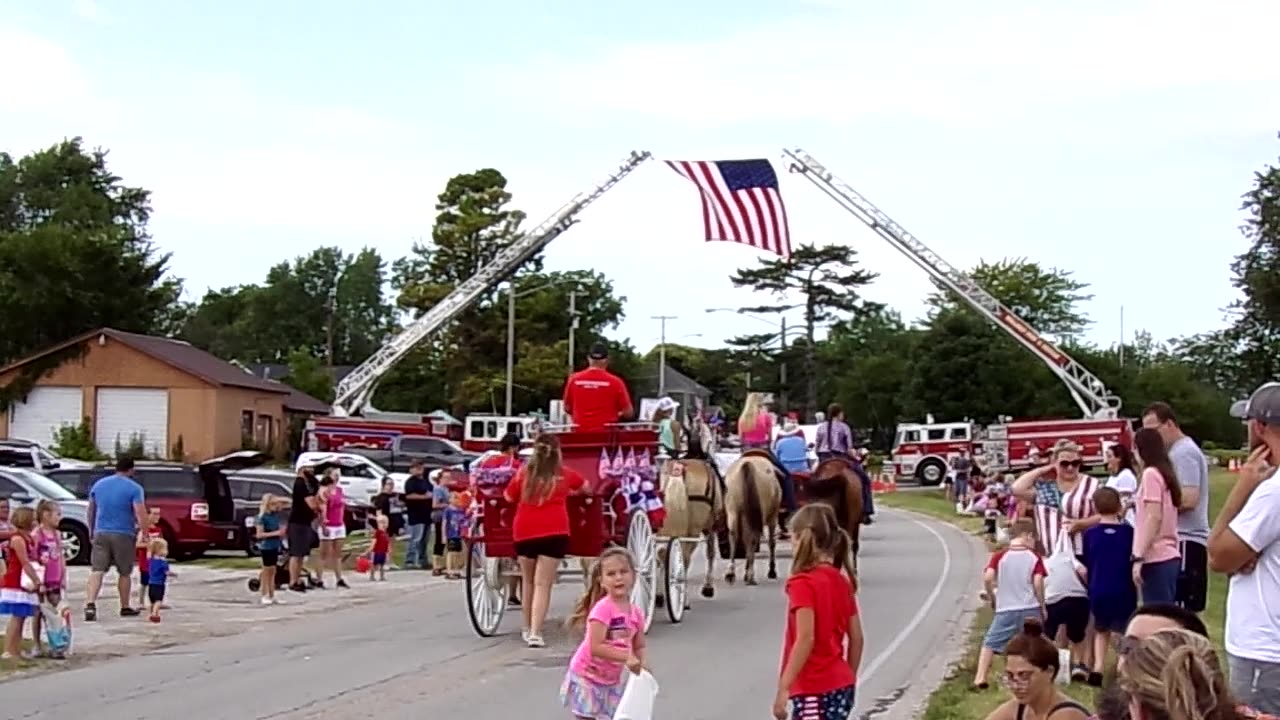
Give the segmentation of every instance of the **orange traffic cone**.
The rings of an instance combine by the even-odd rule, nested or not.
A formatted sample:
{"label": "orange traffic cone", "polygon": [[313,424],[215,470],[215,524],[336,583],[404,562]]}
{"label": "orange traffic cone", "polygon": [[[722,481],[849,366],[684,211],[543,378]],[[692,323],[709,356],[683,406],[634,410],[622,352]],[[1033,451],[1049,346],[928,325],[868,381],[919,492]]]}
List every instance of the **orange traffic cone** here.
{"label": "orange traffic cone", "polygon": [[882,479],[877,478],[872,481],[872,487],[873,493],[880,493],[884,492],[884,485]]}

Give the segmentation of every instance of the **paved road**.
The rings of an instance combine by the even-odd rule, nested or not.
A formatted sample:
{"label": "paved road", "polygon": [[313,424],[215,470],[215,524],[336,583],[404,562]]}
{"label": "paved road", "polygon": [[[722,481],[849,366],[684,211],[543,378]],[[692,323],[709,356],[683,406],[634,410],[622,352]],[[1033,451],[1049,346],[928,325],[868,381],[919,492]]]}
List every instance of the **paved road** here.
{"label": "paved road", "polygon": [[[560,630],[549,634],[547,650],[527,650],[518,641],[519,619],[510,614],[504,622],[505,636],[481,640],[469,627],[460,583],[438,584],[369,605],[327,612],[313,620],[287,621],[236,635],[96,663],[86,667],[8,682],[0,686],[0,709],[6,718],[45,719],[143,720],[180,717],[184,720],[346,718],[410,719],[431,715],[482,720],[565,720],[555,694],[577,639]],[[927,692],[928,674],[943,671],[945,641],[973,590],[982,557],[974,543],[953,528],[889,512],[865,535],[860,599],[868,641],[859,692],[859,711],[899,715]],[[661,613],[650,634],[651,660],[661,685],[661,716],[688,720],[766,717],[776,675],[784,606],[779,580],[751,588],[724,586],[720,565],[717,596],[709,601],[696,596],[683,625],[672,626]],[[552,613],[563,618],[577,585],[559,585]]]}

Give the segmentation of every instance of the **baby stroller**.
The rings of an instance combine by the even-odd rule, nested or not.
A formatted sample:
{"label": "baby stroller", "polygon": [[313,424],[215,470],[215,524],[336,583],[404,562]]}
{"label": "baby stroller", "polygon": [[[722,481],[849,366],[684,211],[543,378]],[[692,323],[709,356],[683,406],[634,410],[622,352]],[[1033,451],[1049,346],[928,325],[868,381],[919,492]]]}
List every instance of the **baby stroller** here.
{"label": "baby stroller", "polygon": [[[287,539],[282,538],[282,548],[279,554],[274,582],[277,590],[287,589],[290,584],[289,559]],[[322,587],[322,583],[305,566],[301,568],[300,580],[308,587],[313,589]],[[247,585],[250,592],[259,592],[261,588],[260,578],[256,575],[247,580]],[[319,547],[319,535],[313,531],[311,535],[311,549],[314,550]]]}

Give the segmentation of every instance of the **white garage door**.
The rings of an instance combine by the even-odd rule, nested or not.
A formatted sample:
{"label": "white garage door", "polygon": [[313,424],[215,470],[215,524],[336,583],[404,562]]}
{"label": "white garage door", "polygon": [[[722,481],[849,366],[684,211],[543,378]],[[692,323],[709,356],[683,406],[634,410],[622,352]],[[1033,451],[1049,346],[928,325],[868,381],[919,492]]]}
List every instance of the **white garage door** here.
{"label": "white garage door", "polygon": [[34,388],[24,403],[15,404],[12,408],[8,433],[10,439],[23,439],[47,445],[53,444],[55,432],[64,424],[79,425],[83,420],[82,406],[83,392],[81,387],[48,386]]}
{"label": "white garage door", "polygon": [[113,455],[117,447],[128,448],[135,436],[142,441],[148,457],[164,458],[168,456],[168,440],[167,436],[169,405],[168,390],[144,388],[98,388],[97,393],[97,406],[95,428],[95,441],[100,451]]}

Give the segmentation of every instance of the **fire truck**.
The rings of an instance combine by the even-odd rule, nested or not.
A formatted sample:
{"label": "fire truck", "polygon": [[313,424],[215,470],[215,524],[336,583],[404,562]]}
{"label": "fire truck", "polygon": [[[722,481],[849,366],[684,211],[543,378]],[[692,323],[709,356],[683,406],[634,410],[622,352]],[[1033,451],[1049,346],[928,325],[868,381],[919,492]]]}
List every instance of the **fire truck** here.
{"label": "fire truck", "polygon": [[461,422],[440,410],[426,415],[372,411],[361,417],[341,417],[333,416],[307,420],[304,438],[307,449],[313,451],[336,451],[348,446],[379,448],[389,447],[394,439],[401,436],[441,438],[457,442],[466,450],[480,452],[498,448],[503,437],[510,433],[516,434],[524,442],[531,441],[540,419],[528,416],[503,416],[488,414],[472,414]]}
{"label": "fire truck", "polygon": [[1028,456],[1032,448],[1045,452],[1059,439],[1069,439],[1082,446],[1085,465],[1100,464],[1106,446],[1112,443],[1132,444],[1132,423],[1119,417],[1121,399],[1106,388],[1103,382],[1017,315],[965,273],[950,264],[868,200],[801,151],[786,153],[795,161],[791,169],[805,177],[937,281],[1039,358],[1064,384],[1082,412],[1082,419],[1032,420],[1007,420],[983,429],[967,421],[945,423],[899,424],[890,462],[898,479],[915,479],[924,484],[939,484],[946,475],[950,460],[962,449],[982,458],[982,464],[989,469],[1016,470],[1030,467]]}

